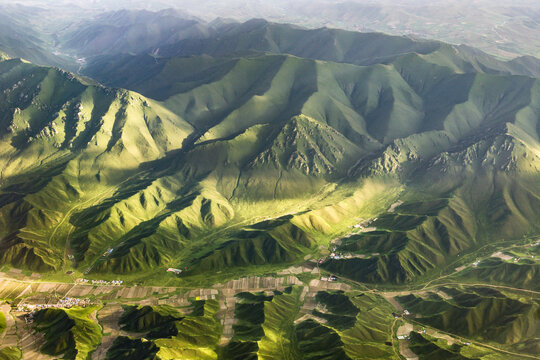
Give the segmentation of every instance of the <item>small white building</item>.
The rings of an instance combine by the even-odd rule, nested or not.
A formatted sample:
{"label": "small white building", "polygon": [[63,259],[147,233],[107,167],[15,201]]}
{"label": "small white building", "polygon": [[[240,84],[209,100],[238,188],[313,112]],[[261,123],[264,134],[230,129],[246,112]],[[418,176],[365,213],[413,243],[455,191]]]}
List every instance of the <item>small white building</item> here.
{"label": "small white building", "polygon": [[172,272],[176,274],[179,274],[183,271],[181,269],[169,268],[168,267],[167,272]]}

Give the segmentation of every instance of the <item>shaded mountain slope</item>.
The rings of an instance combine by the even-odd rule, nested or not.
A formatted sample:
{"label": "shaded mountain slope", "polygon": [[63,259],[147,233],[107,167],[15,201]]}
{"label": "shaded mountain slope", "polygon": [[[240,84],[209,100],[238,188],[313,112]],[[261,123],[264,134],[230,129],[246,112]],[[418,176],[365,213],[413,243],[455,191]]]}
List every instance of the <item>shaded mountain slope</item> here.
{"label": "shaded mountain slope", "polygon": [[486,288],[469,289],[460,289],[442,288],[443,291],[452,297],[450,301],[432,293],[425,298],[421,298],[413,295],[399,297],[400,303],[412,312],[421,314],[420,323],[447,329],[452,333],[461,335],[469,338],[486,339],[491,342],[512,346],[516,349],[527,349],[527,352],[535,352],[538,348],[531,339],[539,333],[535,323],[535,314],[539,308],[536,302],[522,301],[508,297],[495,290]]}
{"label": "shaded mountain slope", "polygon": [[[40,269],[51,267],[47,242],[54,241],[55,231],[53,227],[83,203],[91,204],[92,200],[114,191],[114,186],[136,171],[140,163],[161,157],[168,151],[181,146],[182,140],[192,128],[180,118],[156,103],[152,106],[152,101],[133,93],[86,85],[72,75],[58,70],[39,67],[17,60],[8,60],[1,63],[2,73],[2,189],[2,256],[5,261]],[[28,231],[17,225],[22,222],[29,226]],[[36,226],[41,228],[43,232],[36,232]],[[75,206],[69,202],[79,202]]]}
{"label": "shaded mountain slope", "polygon": [[[462,45],[451,45],[436,41],[422,40],[401,36],[393,36],[380,33],[362,33],[329,28],[307,29],[286,24],[273,23],[260,19],[255,19],[242,23],[227,24],[216,27],[209,26],[206,36],[192,35],[172,44],[156,44],[144,51],[132,49],[123,52],[137,53],[142,58],[151,53],[155,63],[159,64],[160,60],[181,57],[208,55],[214,57],[225,57],[246,56],[259,53],[286,54],[310,59],[360,65],[387,64],[402,56],[414,53],[436,64],[446,66],[464,72],[478,72],[522,75],[536,77],[540,76],[539,68],[540,60],[532,57],[515,59],[511,61],[502,61],[477,49]],[[120,51],[114,49],[114,55],[103,53],[103,56],[93,57],[84,72],[101,80],[109,78],[102,73],[102,67],[111,68],[111,63],[121,64],[126,58],[118,59],[116,54]],[[116,86],[128,87],[124,84],[116,83]],[[124,49],[124,44],[118,48]]]}
{"label": "shaded mountain slope", "polygon": [[[52,308],[35,311],[35,329],[43,333],[42,353],[74,359],[90,357],[94,350],[108,358],[172,359],[393,358],[407,346],[421,358],[497,358],[498,351],[529,356],[538,353],[538,302],[535,296],[540,226],[540,87],[532,60],[503,63],[473,49],[436,42],[323,29],[312,31],[255,20],[242,24],[213,24],[222,30],[218,35],[199,32],[197,23],[185,22],[168,35],[162,31],[178,15],[122,12],[97,19],[98,41],[86,44],[98,52],[150,46],[152,36],[138,44],[135,39],[156,27],[158,41],[171,42],[185,30],[181,57],[166,58],[148,54],[120,55],[115,62],[100,57],[89,69],[110,88],[65,72],[0,55],[0,264],[6,277],[11,266],[42,273],[43,284],[15,284],[25,289],[18,301],[32,301],[35,291],[61,278],[122,279],[128,286],[58,285],[67,297],[88,290],[92,301],[104,301],[105,317],[96,307],[63,309]],[[410,343],[395,339],[397,334],[411,326]],[[126,30],[125,48],[118,47],[117,36]],[[318,280],[334,273],[339,282]]]}
{"label": "shaded mountain slope", "polygon": [[188,16],[184,13],[173,9],[167,9],[156,12],[152,12],[144,10],[125,10],[103,13],[90,20],[86,20],[79,24],[72,24],[67,30],[63,30],[57,40],[61,49],[86,57],[103,54],[136,53],[152,48],[176,42],[186,38],[196,39],[210,36],[211,29],[204,23]]}
{"label": "shaded mountain slope", "polygon": [[[493,238],[515,238],[537,231],[538,118],[540,111],[539,82],[531,77],[488,73],[479,69],[481,61],[464,60],[445,44],[438,44],[438,50],[411,52],[379,64],[363,66],[284,55],[258,54],[242,57],[153,59],[148,55],[134,56],[119,69],[116,62],[103,69],[113,83],[125,83],[154,101],[132,92],[87,85],[70,75],[13,60],[2,62],[7,101],[4,124],[15,129],[5,134],[6,182],[2,187],[2,221],[9,225],[3,235],[4,263],[21,264],[28,259],[34,268],[42,270],[72,266],[86,273],[157,271],[167,266],[190,268],[186,275],[200,276],[208,271],[234,271],[238,267],[269,266],[295,262],[355,224],[355,219],[382,215],[402,188],[414,204],[418,193],[428,188],[432,199],[449,199],[445,204],[426,213],[384,216],[375,225],[381,232],[357,238],[350,251],[369,250],[378,256],[330,261],[326,268],[362,281],[400,283],[427,276],[465,251],[473,251]],[[254,231],[249,226],[289,214],[297,214],[281,226],[279,235],[271,228]],[[28,101],[14,80],[25,73],[24,87],[34,91]],[[44,164],[33,169],[28,157]],[[51,105],[37,106],[38,100]],[[380,198],[379,204],[366,204]]]}
{"label": "shaded mountain slope", "polygon": [[416,41],[407,38],[373,33],[366,34],[325,28],[310,30],[285,24],[270,23],[261,19],[254,19],[241,24],[231,24],[225,25],[218,29],[219,33],[207,39],[195,40],[187,39],[175,44],[162,47],[158,53],[162,57],[174,57],[205,54],[213,56],[223,56],[240,52],[253,51],[288,54],[306,58],[361,64],[375,63],[382,59],[410,52],[429,53],[437,49],[441,43],[425,41]]}
{"label": "shaded mountain slope", "polygon": [[[405,163],[380,159],[364,169],[370,172],[393,173],[414,180],[416,184],[411,186],[411,191],[416,192],[421,187],[424,193],[445,196],[432,208],[418,209],[418,204],[406,204],[395,209],[394,213],[383,215],[371,224],[378,230],[349,237],[339,249],[359,255],[349,259],[330,260],[325,266],[330,270],[361,281],[370,282],[390,282],[397,283],[413,281],[415,277],[445,265],[450,257],[456,257],[472,251],[496,239],[517,239],[524,235],[538,233],[538,214],[540,202],[537,191],[539,163],[535,148],[528,147],[525,141],[507,129],[507,134],[482,137],[472,144],[459,144],[451,151],[442,153],[427,161],[404,156]],[[415,172],[408,176],[403,171],[403,163],[415,167]],[[409,209],[415,209],[412,214]]]}
{"label": "shaded mountain slope", "polygon": [[34,328],[38,331],[44,334],[45,342],[40,350],[44,353],[53,356],[62,356],[66,359],[87,359],[100,343],[102,334],[99,325],[92,321],[89,317],[90,313],[96,310],[96,307],[84,308],[80,308],[76,307],[71,309],[44,309],[37,311],[34,317]]}

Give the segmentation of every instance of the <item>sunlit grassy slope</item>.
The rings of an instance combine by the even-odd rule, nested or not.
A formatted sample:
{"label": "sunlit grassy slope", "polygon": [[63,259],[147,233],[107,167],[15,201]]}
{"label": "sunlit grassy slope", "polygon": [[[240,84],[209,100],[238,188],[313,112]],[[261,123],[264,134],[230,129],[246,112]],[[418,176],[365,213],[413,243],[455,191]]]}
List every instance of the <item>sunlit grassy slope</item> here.
{"label": "sunlit grassy slope", "polygon": [[[158,102],[133,92],[90,85],[70,74],[12,59],[0,63],[2,91],[2,168],[1,209],[3,262],[42,271],[77,270],[88,273],[122,273],[162,271],[168,266],[189,268],[184,277],[253,266],[295,263],[363,219],[380,217],[373,225],[378,231],[352,236],[341,247],[362,256],[327,262],[325,268],[360,281],[399,283],[413,281],[447,265],[462,252],[471,251],[491,241],[534,233],[538,222],[538,121],[540,88],[537,80],[521,76],[485,74],[441,51],[417,53],[407,47],[408,55],[401,55],[384,64],[362,66],[281,55],[259,55],[231,58],[192,57],[160,60],[159,68],[137,61],[123,69],[115,68],[116,75],[141,73],[151,66],[145,77],[126,78],[126,84]],[[401,193],[406,203],[391,214],[381,216]]]}
{"label": "sunlit grassy slope", "polygon": [[38,311],[35,315],[35,329],[44,334],[45,343],[42,346],[41,351],[46,354],[53,356],[58,356],[62,355],[64,359],[87,359],[90,353],[100,344],[102,335],[100,327],[93,321],[89,317],[91,313],[98,309],[95,307],[82,308],[76,307],[69,309],[45,309]]}
{"label": "sunlit grassy slope", "polygon": [[215,300],[209,300],[202,302],[201,311],[195,312],[176,323],[177,333],[176,335],[166,339],[159,339],[154,342],[160,349],[156,355],[161,359],[176,359],[180,358],[187,359],[216,359],[217,355],[216,351],[221,334],[221,325],[216,318],[216,314],[219,309],[219,303]]}
{"label": "sunlit grassy slope", "polygon": [[121,359],[128,355],[143,359],[153,358],[158,359],[217,359],[217,343],[221,334],[221,326],[215,317],[218,310],[218,303],[214,300],[194,301],[190,315],[182,316],[175,308],[168,306],[126,306],[119,322],[123,330],[144,335],[142,339],[132,339],[122,336],[117,338],[107,353],[107,359]]}
{"label": "sunlit grassy slope", "polygon": [[[61,227],[76,210],[88,206],[113,194],[115,186],[136,172],[141,163],[162,157],[166,152],[180,147],[183,139],[191,132],[191,126],[159,104],[133,93],[87,85],[70,74],[54,69],[39,67],[17,60],[8,60],[1,63],[2,73],[2,167],[2,193],[0,201],[4,210],[13,215],[2,217],[2,235],[5,239],[2,244],[2,257],[5,261],[42,270],[56,267],[54,258],[47,255],[53,244],[65,243],[68,229]],[[21,221],[30,226],[27,232],[21,228],[16,230]]]}
{"label": "sunlit grassy slope", "polygon": [[[190,57],[162,60],[162,67],[134,82],[129,77],[126,84],[158,102],[133,92],[90,85],[67,73],[14,60],[1,62],[3,107],[1,215],[3,262],[42,271],[67,271],[131,274],[140,270],[150,277],[170,266],[188,268],[184,278],[208,273],[246,271],[253,265],[277,266],[295,263],[363,219],[379,217],[373,224],[378,231],[354,236],[343,243],[342,248],[362,256],[327,262],[325,268],[361,281],[400,283],[427,276],[450,263],[462,252],[471,252],[491,241],[520,237],[538,231],[538,117],[540,102],[539,82],[524,76],[486,74],[455,65],[455,59],[443,52],[425,54],[412,52],[381,64],[362,66],[281,55],[259,55],[231,58]],[[399,195],[406,203],[391,214],[382,216]],[[132,74],[142,73],[150,65],[134,62]],[[126,74],[125,68],[115,69],[117,75]]]}
{"label": "sunlit grassy slope", "polygon": [[[107,359],[320,359],[388,359],[397,357],[396,329],[408,320],[418,328],[408,347],[421,358],[497,358],[489,346],[512,353],[536,354],[538,303],[527,289],[538,290],[538,244],[540,213],[540,82],[525,72],[480,53],[433,42],[322,30],[313,33],[251,21],[241,33],[227,32],[224,42],[200,42],[207,50],[176,58],[125,56],[92,69],[116,88],[102,86],[63,71],[5,57],[0,62],[0,264],[40,272],[50,277],[68,273],[75,277],[116,279],[145,284],[167,283],[185,288],[210,286],[240,276],[269,274],[335,252],[339,257],[322,261],[321,269],[354,286],[351,292],[316,290],[307,304],[305,286],[292,286],[282,291],[236,294],[231,342],[222,344],[224,304],[216,299],[198,301],[183,309],[157,305],[126,306],[118,324],[121,332],[107,352]],[[42,352],[67,358],[86,358],[99,345],[102,335],[90,308],[69,310],[49,309],[37,312],[35,327],[45,335]],[[442,342],[433,329],[466,339],[454,346]],[[397,320],[391,315],[399,304],[418,316]],[[184,270],[178,277],[165,271],[168,267]],[[261,32],[267,35],[263,48],[257,48]],[[224,55],[219,50],[233,47],[238,52]]]}
{"label": "sunlit grassy slope", "polygon": [[7,360],[17,360],[21,359],[22,355],[21,351],[19,348],[14,346],[9,346],[11,347],[5,347],[1,349],[0,350],[0,359]]}
{"label": "sunlit grassy slope", "polygon": [[[252,293],[243,293],[236,295],[239,301],[235,313],[234,338],[226,345],[217,345],[221,330],[215,319],[217,303],[209,301],[194,304],[194,311],[189,315],[174,321],[176,333],[162,333],[154,338],[144,334],[142,341],[120,336],[108,353],[108,359],[120,359],[123,354],[120,349],[139,349],[144,358],[168,359],[170,358],[249,359],[390,359],[393,355],[391,347],[384,343],[391,340],[389,332],[393,318],[391,315],[392,307],[381,298],[373,295],[338,292],[322,292],[317,296],[316,309],[309,319],[301,319],[300,310],[304,301],[302,294],[303,287],[289,287],[283,292],[276,291],[271,295]],[[138,333],[151,331],[155,328],[152,323],[139,323]],[[154,306],[152,311],[158,313],[171,311]],[[334,320],[330,322],[320,316],[322,311]],[[124,313],[123,318],[133,313],[131,308]],[[344,320],[344,311],[351,317]],[[345,309],[340,308],[345,303]]]}
{"label": "sunlit grassy slope", "polygon": [[[21,352],[19,348],[15,346],[0,346],[0,359],[5,360],[13,360],[20,359],[21,357]],[[2,312],[0,312],[0,336],[5,335],[3,334],[6,330],[7,323],[6,320],[6,315]]]}
{"label": "sunlit grassy slope", "polygon": [[[120,310],[117,324],[122,331],[106,349],[106,359],[277,359],[397,359],[404,349],[409,349],[421,359],[480,359],[484,360],[527,357],[534,356],[538,352],[536,316],[538,309],[537,300],[520,292],[477,285],[469,285],[435,286],[421,291],[381,292],[384,297],[365,290],[338,291],[322,290],[310,295],[304,285],[287,287],[282,291],[237,293],[236,298],[232,341],[223,343],[220,304],[218,300],[193,300],[189,306],[178,308],[167,305],[138,306],[129,305]],[[100,324],[103,319],[94,316],[98,307],[64,309],[47,309],[36,312],[33,328],[43,333],[42,353],[69,359],[88,359],[99,344],[102,336],[99,326],[110,326],[114,324]],[[0,349],[2,359],[20,358],[20,352],[14,347]],[[409,340],[397,340],[396,335],[406,323]],[[396,306],[406,308],[410,315],[395,318]],[[392,303],[386,301],[394,296]]]}

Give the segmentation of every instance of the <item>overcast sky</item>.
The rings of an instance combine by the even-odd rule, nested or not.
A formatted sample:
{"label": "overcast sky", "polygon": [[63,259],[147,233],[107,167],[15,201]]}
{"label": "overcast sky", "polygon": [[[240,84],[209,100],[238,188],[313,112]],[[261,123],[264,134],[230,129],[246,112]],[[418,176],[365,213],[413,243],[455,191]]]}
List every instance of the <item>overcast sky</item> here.
{"label": "overcast sky", "polygon": [[291,5],[300,2],[310,3],[317,2],[322,2],[328,4],[338,4],[346,2],[352,2],[365,4],[406,5],[404,6],[433,5],[457,5],[462,6],[467,5],[490,6],[523,6],[540,7],[540,0],[310,0],[200,0],[46,0],[0,0],[1,4],[12,4],[19,3],[27,5],[52,6],[75,4],[82,7],[112,8],[127,7],[161,8],[170,7],[182,8],[189,7],[195,8],[213,6],[220,8],[235,7],[242,4],[259,5],[265,8],[281,7]]}

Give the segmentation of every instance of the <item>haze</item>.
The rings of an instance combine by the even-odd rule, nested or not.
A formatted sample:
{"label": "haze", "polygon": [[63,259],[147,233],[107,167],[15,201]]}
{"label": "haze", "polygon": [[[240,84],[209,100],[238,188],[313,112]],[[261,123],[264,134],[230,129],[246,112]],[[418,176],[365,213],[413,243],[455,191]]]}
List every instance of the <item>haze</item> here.
{"label": "haze", "polygon": [[[310,28],[327,27],[368,32],[372,31],[423,38],[435,39],[456,44],[464,44],[475,47],[499,57],[508,59],[523,55],[540,56],[540,39],[537,35],[540,30],[540,2],[532,0],[522,0],[509,2],[496,0],[442,0],[438,1],[412,0],[391,1],[387,0],[348,0],[341,1],[323,0],[279,0],[270,2],[259,0],[232,0],[228,1],[204,0],[186,0],[182,1],[166,0],[147,1],[69,0],[44,1],[40,0],[22,0],[13,5],[12,1],[0,0],[3,14],[22,14],[30,20],[33,26],[45,32],[55,32],[75,22],[90,18],[102,12],[115,11],[122,9],[142,9],[154,11],[170,8],[180,10],[186,16],[192,16],[204,21],[211,21],[217,18],[228,18],[240,21],[245,21],[252,18],[264,18],[270,21],[294,24]],[[35,8],[40,8],[46,11],[39,11]]]}

